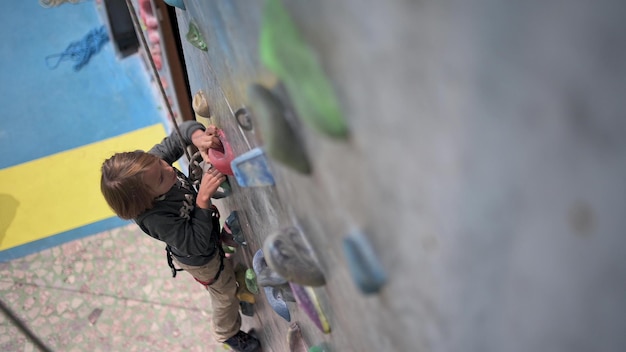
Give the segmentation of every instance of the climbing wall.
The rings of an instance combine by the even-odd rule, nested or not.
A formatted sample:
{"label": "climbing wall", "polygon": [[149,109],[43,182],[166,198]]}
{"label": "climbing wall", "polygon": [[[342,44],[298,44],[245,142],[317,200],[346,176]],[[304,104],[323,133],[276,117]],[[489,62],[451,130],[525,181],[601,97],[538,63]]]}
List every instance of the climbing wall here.
{"label": "climbing wall", "polygon": [[[555,1],[384,1],[380,2],[332,1],[184,1],[186,10],[176,9],[192,94],[202,89],[210,105],[212,122],[222,128],[236,156],[277,141],[263,132],[262,111],[249,115],[251,130],[241,127],[234,115],[241,108],[251,109],[255,97],[266,90],[249,90],[254,83],[268,90],[284,107],[284,117],[296,138],[292,148],[304,148],[311,170],[298,169],[267,154],[274,185],[241,187],[232,176],[233,195],[218,202],[224,213],[236,209],[248,244],[234,256],[250,267],[255,253],[279,230],[295,226],[316,260],[326,282],[313,288],[332,331],[320,330],[296,303],[288,303],[291,322],[298,322],[307,346],[320,345],[331,351],[619,351],[626,347],[626,302],[626,258],[623,254],[626,200],[626,121],[623,117],[626,84],[623,36],[626,31],[623,1],[577,1],[563,5]],[[254,317],[245,317],[244,326],[255,327],[266,351],[288,351],[286,336],[290,323],[273,311],[262,292],[257,297]],[[334,113],[337,105],[340,113],[329,117],[345,121],[347,131],[336,133],[316,126],[315,110]],[[267,3],[284,8],[295,27],[266,28],[268,18],[277,14],[263,11]],[[358,238],[371,247],[370,254],[352,256],[345,250],[346,238]],[[374,280],[368,294],[355,279],[360,270]],[[197,28],[195,45],[186,37],[192,24]],[[271,23],[284,26],[283,17]],[[199,48],[199,36],[207,46]]]}

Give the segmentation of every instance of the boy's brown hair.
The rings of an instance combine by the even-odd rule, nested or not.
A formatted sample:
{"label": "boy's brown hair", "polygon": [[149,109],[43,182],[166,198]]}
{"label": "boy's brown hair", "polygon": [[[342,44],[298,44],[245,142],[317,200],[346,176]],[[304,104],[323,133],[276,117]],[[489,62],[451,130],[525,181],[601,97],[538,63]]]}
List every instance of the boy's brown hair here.
{"label": "boy's brown hair", "polygon": [[158,157],[143,151],[138,150],[131,152],[124,152],[115,154],[108,159],[104,161],[101,170],[101,191],[108,204],[112,209],[120,218],[128,220],[136,218],[145,211],[153,206],[154,202],[154,197],[150,188],[143,180],[143,174],[149,167],[160,160]]}

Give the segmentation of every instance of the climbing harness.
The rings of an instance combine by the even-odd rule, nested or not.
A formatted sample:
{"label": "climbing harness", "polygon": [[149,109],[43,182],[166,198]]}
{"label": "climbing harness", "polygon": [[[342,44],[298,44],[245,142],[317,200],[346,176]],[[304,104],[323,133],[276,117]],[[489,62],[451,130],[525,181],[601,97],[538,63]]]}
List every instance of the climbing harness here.
{"label": "climbing harness", "polygon": [[[73,67],[74,71],[78,71],[86,65],[92,56],[99,52],[104,45],[110,40],[105,26],[101,26],[101,27],[93,29],[82,39],[79,41],[73,42],[68,46],[64,52],[47,56],[45,59],[47,66],[51,69],[55,69],[64,61],[74,61],[75,63]],[[51,61],[56,58],[57,59],[55,63],[51,63]]]}
{"label": "climbing harness", "polygon": [[[211,257],[214,255],[219,255],[220,261],[220,265],[218,270],[214,277],[210,281],[206,282],[199,280],[194,277],[195,280],[200,283],[206,287],[208,287],[219,279],[220,275],[224,268],[224,263],[225,253],[221,243],[220,236],[220,227],[219,220],[220,216],[219,212],[216,207],[211,210],[212,231],[211,236],[216,236],[216,243],[217,253],[212,254]],[[178,271],[182,271],[185,269],[176,268],[173,261],[173,255],[171,249],[168,244],[165,249],[166,249],[166,254],[168,266],[170,267],[172,273],[172,277],[175,278]]]}
{"label": "climbing harness", "polygon": [[[218,254],[220,258],[220,265],[218,270],[215,276],[210,281],[206,282],[200,280],[194,277],[195,280],[205,286],[209,286],[218,280],[224,268],[224,262],[225,254],[223,249],[221,245],[218,245]],[[167,261],[172,273],[172,276],[174,279],[179,271],[184,271],[184,269],[176,268],[173,262],[173,256],[171,250],[167,245],[166,250]]]}
{"label": "climbing harness", "polygon": [[178,271],[182,271],[185,269],[176,268],[174,265],[171,250],[169,246],[166,246],[165,251],[166,249],[166,255],[167,261],[172,273],[172,277],[175,278],[176,276]]}
{"label": "climbing harness", "polygon": [[225,255],[223,250],[221,246],[218,246],[219,251],[218,253],[220,257],[220,266],[215,276],[210,281],[206,282],[200,280],[194,277],[195,280],[203,285],[207,288],[218,280],[224,268],[224,261]]}

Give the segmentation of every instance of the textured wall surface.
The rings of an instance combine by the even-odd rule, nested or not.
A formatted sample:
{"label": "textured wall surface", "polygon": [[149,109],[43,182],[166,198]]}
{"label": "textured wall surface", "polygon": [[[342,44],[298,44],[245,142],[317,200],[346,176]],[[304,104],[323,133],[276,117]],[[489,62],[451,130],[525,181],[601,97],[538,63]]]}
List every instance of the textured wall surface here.
{"label": "textured wall surface", "polygon": [[[333,83],[352,132],[348,141],[335,141],[299,126],[314,164],[313,176],[302,176],[274,162],[276,188],[240,189],[225,204],[242,212],[251,245],[246,254],[251,256],[269,234],[284,225],[298,225],[318,255],[329,284],[317,290],[330,317],[333,333],[323,336],[295,309],[308,343],[327,342],[335,351],[622,351],[626,346],[626,258],[623,254],[626,201],[626,128],[624,94],[626,90],[625,3],[618,1],[354,1],[288,1],[284,3]],[[187,11],[177,10],[192,92],[202,88],[210,98],[215,117],[239,153],[261,144],[258,135],[238,129],[232,113],[246,104],[246,87],[255,81],[271,85],[273,77],[258,62],[258,40],[262,4],[255,2],[216,1],[209,3],[186,1]],[[353,227],[367,233],[391,278],[381,294],[363,297],[351,281],[341,249],[341,239]],[[267,350],[280,351],[288,324],[268,310],[256,318]],[[206,53],[183,41],[189,20],[198,24],[210,48]]]}

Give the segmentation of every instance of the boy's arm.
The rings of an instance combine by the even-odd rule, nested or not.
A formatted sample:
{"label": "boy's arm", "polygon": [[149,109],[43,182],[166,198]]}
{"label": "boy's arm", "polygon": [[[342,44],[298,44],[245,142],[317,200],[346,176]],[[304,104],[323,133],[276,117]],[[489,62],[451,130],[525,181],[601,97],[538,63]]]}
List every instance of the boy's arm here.
{"label": "boy's arm", "polygon": [[210,198],[216,192],[222,182],[223,183],[227,178],[217,170],[215,168],[211,168],[206,172],[204,173],[199,187],[198,192],[196,199],[196,205],[200,208],[205,209],[209,209],[211,204]]}
{"label": "boy's arm", "polygon": [[183,122],[179,125],[179,129],[183,137],[183,142],[182,144],[177,131],[173,131],[169,136],[164,138],[161,142],[150,149],[148,153],[155,155],[164,160],[169,164],[172,164],[184,155],[183,143],[185,146],[192,144],[192,137],[194,133],[199,130],[205,131],[205,129],[203,125],[196,121],[191,120]]}

